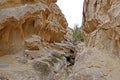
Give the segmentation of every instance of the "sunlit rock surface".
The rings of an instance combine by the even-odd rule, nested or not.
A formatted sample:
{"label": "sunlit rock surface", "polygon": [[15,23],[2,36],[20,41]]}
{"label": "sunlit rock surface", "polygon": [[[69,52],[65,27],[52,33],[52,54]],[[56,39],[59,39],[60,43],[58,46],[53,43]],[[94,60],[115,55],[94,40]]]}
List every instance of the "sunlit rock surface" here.
{"label": "sunlit rock surface", "polygon": [[[68,74],[68,65],[73,64],[68,60],[67,62],[66,56],[69,58],[71,54],[66,54],[67,52],[64,51],[68,51],[68,53],[69,53],[71,48],[65,48],[69,45],[75,47],[72,45],[67,43],[63,43],[63,44],[67,44],[67,46],[61,46],[56,45],[57,43],[62,44],[60,42],[64,41],[64,37],[67,32],[67,30],[66,29],[68,25],[66,20],[64,16],[59,8],[56,4],[57,0],[0,0],[0,80],[60,80],[65,79]],[[75,52],[71,53],[74,54],[74,53]]]}
{"label": "sunlit rock surface", "polygon": [[58,6],[55,4],[56,0],[0,0],[0,55],[16,53],[18,51],[23,49],[24,42],[24,38],[25,39],[35,34],[40,36],[42,41],[52,42],[56,41],[58,42],[62,40],[64,35],[66,34],[66,30],[67,24],[66,20],[64,17],[64,16]]}

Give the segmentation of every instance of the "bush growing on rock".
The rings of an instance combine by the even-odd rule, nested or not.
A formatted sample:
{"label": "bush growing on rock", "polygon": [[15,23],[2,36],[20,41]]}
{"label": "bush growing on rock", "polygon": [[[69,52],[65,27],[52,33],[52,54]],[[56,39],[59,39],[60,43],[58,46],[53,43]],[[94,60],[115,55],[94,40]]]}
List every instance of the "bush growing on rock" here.
{"label": "bush growing on rock", "polygon": [[75,25],[74,29],[73,30],[73,37],[74,41],[83,41],[83,36],[82,32],[81,32],[79,27],[77,26],[79,25]]}

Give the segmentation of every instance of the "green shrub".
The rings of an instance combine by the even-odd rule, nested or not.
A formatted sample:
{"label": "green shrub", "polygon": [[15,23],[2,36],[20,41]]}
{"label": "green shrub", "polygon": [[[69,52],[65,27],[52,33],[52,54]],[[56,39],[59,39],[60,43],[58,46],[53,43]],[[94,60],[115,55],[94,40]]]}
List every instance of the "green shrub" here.
{"label": "green shrub", "polygon": [[73,30],[73,39],[76,41],[83,41],[83,34],[81,32],[79,27],[77,26],[79,25],[75,25],[75,26]]}

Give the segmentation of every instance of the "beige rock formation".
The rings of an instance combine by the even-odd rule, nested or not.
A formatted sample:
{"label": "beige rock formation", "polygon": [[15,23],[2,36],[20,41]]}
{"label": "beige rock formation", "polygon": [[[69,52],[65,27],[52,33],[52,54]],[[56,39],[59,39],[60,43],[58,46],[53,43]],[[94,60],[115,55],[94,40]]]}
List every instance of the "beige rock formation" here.
{"label": "beige rock formation", "polygon": [[58,42],[62,40],[64,35],[65,35],[66,31],[67,23],[65,18],[64,17],[64,16],[59,8],[55,3],[58,0],[0,0],[0,55],[11,54],[15,53],[18,51],[23,49],[24,42],[24,38],[25,39],[31,36],[36,34],[40,36],[41,38],[41,40],[51,42],[58,41]]}
{"label": "beige rock formation", "polygon": [[[120,80],[120,38],[119,33],[120,35],[119,28],[120,24],[119,20],[120,6],[120,0],[84,0],[83,20],[82,31],[85,37],[85,43],[79,43],[73,44],[71,34],[72,36],[72,32],[67,26],[67,22],[59,8],[55,3],[58,0],[15,0],[17,1],[11,0],[0,0],[0,55],[4,55],[0,57],[0,79],[5,80]],[[67,40],[63,40],[64,37]],[[67,33],[66,35],[66,31],[68,31]]]}
{"label": "beige rock formation", "polygon": [[119,55],[120,51],[120,45],[119,40],[120,42],[120,38],[119,33],[120,35],[119,28],[120,23],[119,21],[120,13],[119,15],[120,11],[120,9],[119,11],[120,5],[119,7],[120,1],[118,0],[96,0],[88,1],[90,0],[85,0],[84,3],[83,21],[83,25],[82,29],[83,29],[85,36],[85,40],[87,41],[85,41],[87,46],[95,47],[102,50],[106,50],[109,53],[113,53]]}
{"label": "beige rock formation", "polygon": [[85,49],[81,52],[83,53],[78,53],[76,58],[74,68],[73,66],[72,74],[65,80],[119,80],[120,78],[120,59],[118,58],[119,57],[113,54],[108,54],[104,52],[100,51],[96,49],[86,48],[88,49]]}
{"label": "beige rock formation", "polygon": [[66,28],[67,32],[65,36],[66,41],[73,41],[73,29],[72,29],[68,27],[67,26],[67,30]]}
{"label": "beige rock formation", "polygon": [[73,69],[71,74],[68,78],[67,80],[120,80],[120,34],[119,30],[120,22],[120,1],[118,0],[84,0],[83,20],[83,24],[81,29],[82,29],[85,36],[85,43],[86,47],[82,52],[78,52],[77,55]]}
{"label": "beige rock formation", "polygon": [[32,37],[28,39],[26,39],[24,43],[25,45],[25,49],[30,50],[39,50],[41,46],[41,41],[40,37],[36,35],[32,35]]}
{"label": "beige rock formation", "polygon": [[[3,78],[10,80],[66,80],[70,72],[71,67],[74,65],[75,57],[76,52],[75,47],[72,43],[65,42],[63,43],[50,43],[42,42],[41,45],[42,45],[40,49],[36,49],[36,48],[29,49],[29,45],[28,48],[25,48],[26,50],[25,49],[22,53],[20,52],[16,54],[9,55],[5,55],[0,57],[0,79],[5,79]],[[33,36],[35,40],[32,40],[33,42],[36,41],[36,37],[38,42],[40,40],[39,37],[38,37],[34,35],[30,38],[26,39],[29,40],[30,40],[30,44],[31,43],[31,39],[33,39]],[[36,43],[32,43],[33,47]],[[26,47],[27,47],[28,44],[25,44]]]}
{"label": "beige rock formation", "polygon": [[[68,43],[58,43],[65,39],[64,38],[65,33],[66,35],[67,29],[66,31],[67,26],[67,22],[64,16],[59,8],[56,4],[57,0],[0,0],[0,80],[64,80],[68,74],[69,70],[67,67],[72,64],[73,66],[72,62],[76,59],[72,59],[71,55],[75,53],[75,51],[74,51],[70,54],[65,55],[67,54],[65,53],[70,53],[71,47],[71,46],[74,47],[73,45],[69,45],[70,47],[69,46],[68,48]],[[66,56],[70,59],[71,60],[66,60]],[[56,43],[60,44],[59,47]],[[63,47],[62,44],[66,44]],[[67,51],[69,52],[64,52]]]}

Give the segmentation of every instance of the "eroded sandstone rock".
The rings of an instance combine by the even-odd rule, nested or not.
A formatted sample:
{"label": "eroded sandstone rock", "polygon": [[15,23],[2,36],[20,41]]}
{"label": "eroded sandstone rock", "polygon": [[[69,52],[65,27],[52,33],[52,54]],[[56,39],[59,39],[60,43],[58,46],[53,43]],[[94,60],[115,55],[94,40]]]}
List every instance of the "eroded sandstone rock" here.
{"label": "eroded sandstone rock", "polygon": [[[6,79],[13,80],[64,80],[69,73],[67,69],[67,65],[68,65],[67,61],[65,57],[65,52],[64,52],[61,50],[56,50],[56,49],[51,47],[51,48],[48,48],[42,47],[41,50],[37,50],[37,51],[33,53],[32,49],[30,52],[29,50],[29,52],[32,57],[35,56],[33,59],[30,59],[29,56],[22,55],[24,54],[23,52],[21,56],[19,53],[17,56],[17,54],[4,56],[0,57],[0,62],[0,65],[5,66],[3,65],[9,64],[9,66],[4,67],[0,67],[0,75],[6,78]],[[7,62],[5,61],[6,59],[7,61]],[[5,63],[3,64],[1,64],[1,63]],[[48,46],[50,47],[50,45]],[[15,57],[16,56],[18,57]]]}
{"label": "eroded sandstone rock", "polygon": [[86,49],[85,47],[82,51],[83,52],[78,52],[75,60],[75,64],[72,71],[73,71],[67,80],[119,80],[120,78],[120,39],[120,34],[119,30],[120,20],[120,1],[118,0],[84,0],[84,4],[83,19],[83,24],[81,30],[82,28],[85,38]]}
{"label": "eroded sandstone rock", "polygon": [[40,36],[41,38],[41,40],[51,42],[58,41],[58,42],[62,40],[64,35],[65,35],[66,31],[67,23],[65,18],[58,6],[55,4],[56,0],[0,0],[0,55],[16,53],[18,51],[23,49],[24,42],[24,38],[25,39],[35,34]]}
{"label": "eroded sandstone rock", "polygon": [[25,49],[28,50],[39,50],[41,46],[41,41],[40,37],[36,35],[32,35],[32,37],[30,38],[25,40]]}
{"label": "eroded sandstone rock", "polygon": [[120,38],[119,34],[120,34],[119,30],[120,20],[119,21],[120,13],[119,15],[120,9],[119,11],[120,5],[119,6],[120,2],[119,0],[95,0],[89,1],[91,0],[85,0],[84,3],[83,21],[82,30],[84,31],[85,37],[85,41],[87,46],[95,47],[102,50],[106,50],[109,53],[113,53],[119,55],[120,51]]}
{"label": "eroded sandstone rock", "polygon": [[74,62],[76,62],[73,68],[73,72],[69,77],[67,80],[119,80],[120,78],[120,71],[119,73],[120,69],[120,62],[119,57],[113,54],[108,54],[104,52],[100,51],[96,49],[89,48],[89,49],[87,48],[85,49],[84,49],[82,53],[78,53],[76,59],[76,61]]}

